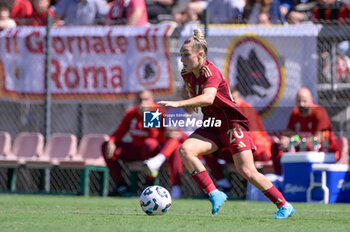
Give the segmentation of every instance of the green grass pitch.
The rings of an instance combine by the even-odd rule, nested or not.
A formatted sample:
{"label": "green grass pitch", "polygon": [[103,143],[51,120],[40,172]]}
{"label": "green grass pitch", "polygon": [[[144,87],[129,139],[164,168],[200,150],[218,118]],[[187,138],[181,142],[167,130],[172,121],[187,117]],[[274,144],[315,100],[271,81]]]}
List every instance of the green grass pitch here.
{"label": "green grass pitch", "polygon": [[38,195],[14,195],[0,194],[0,232],[13,232],[17,231],[24,232],[81,232],[100,232],[105,231],[112,232],[121,231],[125,232],[142,231],[152,232],[157,231],[205,232],[242,231],[247,232],[252,231],[256,232],[273,231],[296,231],[307,232],[311,231],[350,232],[350,204],[332,204],[328,205],[318,204],[294,203],[296,214],[287,220],[272,220],[276,209],[273,204],[265,202],[226,201],[218,215],[212,217],[210,201],[206,200],[186,199],[174,200],[172,206],[167,214],[162,216],[147,216],[140,208],[138,198],[114,198]]}

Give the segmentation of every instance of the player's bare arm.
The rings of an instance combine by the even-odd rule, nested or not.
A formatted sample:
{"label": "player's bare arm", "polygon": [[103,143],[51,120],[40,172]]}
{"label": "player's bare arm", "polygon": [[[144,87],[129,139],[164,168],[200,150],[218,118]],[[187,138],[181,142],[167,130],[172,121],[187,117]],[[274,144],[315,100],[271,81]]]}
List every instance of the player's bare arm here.
{"label": "player's bare arm", "polygon": [[180,108],[181,107],[204,107],[213,104],[217,91],[217,89],[213,87],[209,87],[204,89],[202,94],[195,97],[184,100],[178,101],[161,101],[157,102],[157,103],[166,107]]}
{"label": "player's bare arm", "polygon": [[116,145],[115,145],[114,141],[108,141],[108,142],[105,149],[106,156],[109,160],[112,157],[116,149]]}

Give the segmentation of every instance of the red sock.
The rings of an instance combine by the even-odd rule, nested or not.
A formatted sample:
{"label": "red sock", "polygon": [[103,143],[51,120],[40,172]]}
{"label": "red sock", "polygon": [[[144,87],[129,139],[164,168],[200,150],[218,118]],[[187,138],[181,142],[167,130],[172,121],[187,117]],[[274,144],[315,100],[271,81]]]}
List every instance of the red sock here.
{"label": "red sock", "polygon": [[217,189],[212,180],[208,174],[206,170],[204,171],[203,171],[193,174],[192,177],[196,182],[198,186],[202,189],[208,194],[213,191]]}
{"label": "red sock", "polygon": [[267,190],[263,192],[265,196],[271,200],[276,206],[283,206],[286,202],[286,201],[284,197],[280,191],[274,186],[273,186]]}

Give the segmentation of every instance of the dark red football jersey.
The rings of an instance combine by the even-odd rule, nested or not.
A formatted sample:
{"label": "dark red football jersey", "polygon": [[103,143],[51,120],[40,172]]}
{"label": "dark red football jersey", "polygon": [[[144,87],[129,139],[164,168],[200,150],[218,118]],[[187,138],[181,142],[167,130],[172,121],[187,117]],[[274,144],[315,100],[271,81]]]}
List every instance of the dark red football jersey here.
{"label": "dark red football jersey", "polygon": [[222,127],[226,127],[233,122],[239,123],[243,126],[248,130],[248,121],[232,98],[230,92],[228,84],[226,80],[223,76],[218,68],[210,61],[206,60],[200,71],[200,76],[196,77],[192,72],[188,72],[184,69],[181,73],[187,88],[192,98],[201,94],[205,88],[213,87],[217,89],[217,93],[214,100],[213,104],[205,107],[202,107],[202,111],[204,116],[203,120],[210,118],[218,119],[222,121]]}

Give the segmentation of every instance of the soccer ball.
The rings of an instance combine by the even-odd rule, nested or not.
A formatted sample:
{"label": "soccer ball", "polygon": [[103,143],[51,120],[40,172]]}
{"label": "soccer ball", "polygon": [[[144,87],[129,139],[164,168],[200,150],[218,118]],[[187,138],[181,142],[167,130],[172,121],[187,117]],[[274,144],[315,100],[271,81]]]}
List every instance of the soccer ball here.
{"label": "soccer ball", "polygon": [[150,186],[145,189],[144,190],[141,194],[140,199],[140,204],[143,211],[148,215],[162,215],[166,213],[169,209],[171,206],[171,196],[168,191],[164,188],[160,186]]}

